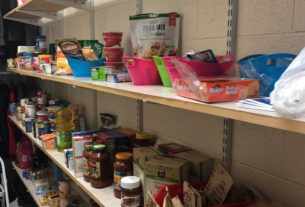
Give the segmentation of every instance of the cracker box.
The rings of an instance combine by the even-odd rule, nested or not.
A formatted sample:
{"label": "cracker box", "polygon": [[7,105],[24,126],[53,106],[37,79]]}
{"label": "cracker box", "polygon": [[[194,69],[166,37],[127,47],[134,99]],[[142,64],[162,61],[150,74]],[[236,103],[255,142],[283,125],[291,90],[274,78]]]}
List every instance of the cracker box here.
{"label": "cracker box", "polygon": [[175,79],[175,90],[177,95],[180,96],[196,100],[203,102],[211,103],[216,102],[224,102],[235,101],[243,99],[256,97],[259,96],[259,80],[244,80],[237,78],[199,78],[200,82],[196,85],[194,84],[191,88],[184,79]]}
{"label": "cracker box", "polygon": [[87,142],[91,142],[92,140],[92,136],[90,135],[84,135],[82,136],[77,136],[73,137],[72,141],[72,145],[74,154],[73,153],[74,159],[74,171],[75,177],[82,177],[83,175],[83,156],[84,144]]}
{"label": "cracker box", "polygon": [[213,159],[209,158],[201,153],[194,151],[186,151],[188,152],[183,152],[176,154],[175,153],[175,158],[178,158],[183,159],[189,161],[190,165],[190,181],[193,182],[197,182],[201,181],[207,183],[210,176],[212,172],[213,166]]}
{"label": "cracker box", "polygon": [[149,191],[153,194],[155,194],[161,186],[171,184],[180,184],[184,181],[189,179],[189,165],[187,161],[181,159],[177,159],[165,157],[160,157],[160,156],[150,160],[145,163],[145,170],[144,168],[145,176],[145,183],[144,190],[145,192]]}

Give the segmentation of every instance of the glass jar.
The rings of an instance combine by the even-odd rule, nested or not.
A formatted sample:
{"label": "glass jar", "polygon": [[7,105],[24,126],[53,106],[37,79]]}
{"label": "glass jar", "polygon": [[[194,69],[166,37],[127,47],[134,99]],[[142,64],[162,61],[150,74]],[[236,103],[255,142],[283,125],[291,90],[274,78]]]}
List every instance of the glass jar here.
{"label": "glass jar", "polygon": [[121,198],[121,194],[120,183],[121,179],[126,176],[129,176],[133,175],[132,155],[132,153],[126,152],[125,152],[121,152],[116,154],[116,160],[113,164],[114,173],[113,178],[114,176],[114,196],[118,198]]}
{"label": "glass jar", "polygon": [[89,162],[90,156],[92,152],[92,148],[93,144],[92,142],[88,142],[84,144],[83,157],[83,173],[84,179],[86,182],[90,182],[91,178],[90,173]]}
{"label": "glass jar", "polygon": [[97,188],[103,188],[111,185],[112,182],[110,168],[110,155],[106,150],[106,146],[104,145],[93,145],[92,147],[92,151],[89,158],[90,173],[91,177],[90,182],[92,187]]}
{"label": "glass jar", "polygon": [[152,134],[145,132],[138,132],[137,131],[136,136],[134,143],[133,142],[134,147],[140,147],[153,146],[154,142],[154,138]]}
{"label": "glass jar", "polygon": [[122,193],[121,202],[121,207],[140,207],[141,205],[141,189],[140,178],[136,176],[127,176],[121,179],[121,189]]}

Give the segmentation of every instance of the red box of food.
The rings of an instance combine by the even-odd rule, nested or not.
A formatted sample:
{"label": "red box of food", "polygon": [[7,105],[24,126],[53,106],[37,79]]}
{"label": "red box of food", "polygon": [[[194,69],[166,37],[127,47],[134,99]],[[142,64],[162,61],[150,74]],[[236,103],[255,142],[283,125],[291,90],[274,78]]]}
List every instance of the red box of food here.
{"label": "red box of food", "polygon": [[259,82],[258,80],[234,78],[207,78],[203,77],[198,79],[201,81],[194,83],[191,88],[184,79],[175,79],[175,90],[177,95],[180,96],[200,101],[209,103],[235,101],[243,99],[256,97],[259,96]]}

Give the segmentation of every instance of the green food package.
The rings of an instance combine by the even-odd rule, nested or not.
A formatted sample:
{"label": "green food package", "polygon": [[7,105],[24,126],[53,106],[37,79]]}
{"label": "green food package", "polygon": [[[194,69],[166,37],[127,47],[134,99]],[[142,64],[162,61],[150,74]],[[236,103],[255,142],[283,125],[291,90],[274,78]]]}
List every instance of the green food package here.
{"label": "green food package", "polygon": [[92,80],[99,80],[99,68],[92,68],[91,71],[91,76]]}
{"label": "green food package", "polygon": [[57,147],[59,151],[63,151],[64,149],[71,148],[72,146],[72,134],[69,130],[69,132],[57,132]]}
{"label": "green food package", "polygon": [[77,41],[79,42],[82,48],[93,49],[93,50],[95,54],[98,59],[102,57],[103,49],[103,44],[99,43],[98,40],[81,40]]}
{"label": "green food package", "polygon": [[77,126],[76,128],[75,121],[77,116],[75,112],[75,111],[70,108],[67,107],[60,110],[56,113],[55,124],[56,122],[56,130],[59,132],[71,131],[76,130]]}
{"label": "green food package", "polygon": [[105,81],[106,80],[106,76],[105,69],[102,67],[101,67],[97,70],[99,70],[99,80]]}

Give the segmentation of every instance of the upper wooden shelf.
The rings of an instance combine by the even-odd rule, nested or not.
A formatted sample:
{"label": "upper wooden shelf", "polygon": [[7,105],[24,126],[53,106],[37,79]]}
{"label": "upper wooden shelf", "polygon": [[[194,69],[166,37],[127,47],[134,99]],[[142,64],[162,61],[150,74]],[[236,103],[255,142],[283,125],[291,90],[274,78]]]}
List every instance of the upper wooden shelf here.
{"label": "upper wooden shelf", "polygon": [[30,71],[18,70],[8,70],[24,76],[39,78],[43,80],[47,80],[71,85],[77,87],[81,87],[98,91],[141,100],[173,107],[202,113],[236,120],[250,123],[274,128],[298,133],[305,134],[305,119],[289,119],[281,117],[277,113],[257,110],[238,108],[234,102],[207,104],[177,96],[173,90],[173,89],[160,86],[136,86],[129,83],[119,83],[119,84],[100,81],[92,81],[91,78],[78,78],[71,76],[60,76],[43,74]]}
{"label": "upper wooden shelf", "polygon": [[15,8],[6,14],[5,13],[4,18],[25,23],[31,24],[39,26],[48,21],[42,21],[42,18],[46,18],[51,20],[59,19],[58,12],[63,10],[69,7],[74,7],[86,11],[90,11],[90,1],[82,0],[74,1],[76,0],[28,0],[27,2]]}

